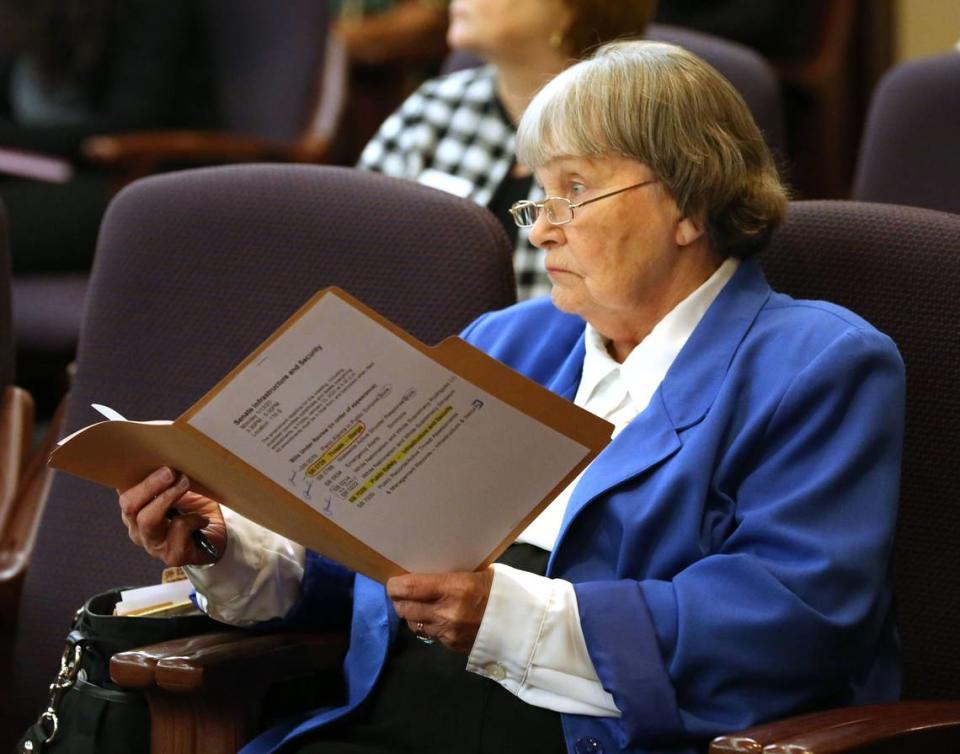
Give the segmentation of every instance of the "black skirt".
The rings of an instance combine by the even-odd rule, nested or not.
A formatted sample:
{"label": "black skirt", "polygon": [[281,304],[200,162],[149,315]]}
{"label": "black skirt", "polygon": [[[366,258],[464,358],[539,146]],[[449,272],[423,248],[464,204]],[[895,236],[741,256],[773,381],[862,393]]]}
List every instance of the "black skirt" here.
{"label": "black skirt", "polygon": [[[566,750],[558,713],[525,703],[493,681],[466,671],[466,657],[452,652],[439,643],[426,644],[418,640],[403,622],[394,648],[376,689],[362,707],[353,714],[322,729],[285,750],[299,754],[395,754],[402,752],[421,754],[563,754]],[[534,573],[544,574],[549,553],[530,544],[514,544],[498,561]]]}

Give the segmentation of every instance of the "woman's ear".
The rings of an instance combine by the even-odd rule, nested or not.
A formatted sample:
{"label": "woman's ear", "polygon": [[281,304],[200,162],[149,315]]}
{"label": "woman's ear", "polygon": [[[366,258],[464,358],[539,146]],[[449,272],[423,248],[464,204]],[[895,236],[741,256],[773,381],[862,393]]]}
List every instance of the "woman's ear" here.
{"label": "woman's ear", "polygon": [[702,237],[705,232],[705,223],[702,217],[681,217],[677,223],[675,234],[675,241],[679,247],[684,247],[690,245]]}

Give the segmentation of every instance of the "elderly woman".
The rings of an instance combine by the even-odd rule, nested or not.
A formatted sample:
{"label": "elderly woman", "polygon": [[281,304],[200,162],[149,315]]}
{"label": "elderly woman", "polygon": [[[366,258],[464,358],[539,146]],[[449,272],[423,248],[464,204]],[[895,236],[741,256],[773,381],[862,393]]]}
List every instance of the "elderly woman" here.
{"label": "elderly woman", "polygon": [[543,251],[531,245],[525,228],[518,229],[509,219],[508,208],[517,200],[543,197],[528,168],[516,162],[514,150],[517,123],[530,100],[546,82],[593,47],[620,37],[641,35],[655,8],[652,0],[452,0],[447,38],[452,49],[477,55],[488,64],[425,82],[389,117],[361,154],[358,167],[419,182],[464,197],[490,208],[502,221],[515,246],[514,261],[519,299],[547,294],[551,286],[543,265]]}
{"label": "elderly woman", "polygon": [[[120,498],[131,537],[166,562],[209,563],[189,537],[200,526],[225,553],[214,566],[188,569],[211,615],[234,622],[285,616],[289,622],[333,622],[352,612],[346,703],[271,732],[250,746],[256,752],[286,743],[302,751],[689,752],[720,732],[816,707],[893,699],[898,693],[898,666],[888,573],[896,506],[904,388],[902,363],[891,341],[853,313],[825,302],[799,301],[772,291],[752,258],[784,215],[786,200],[770,156],[740,97],[713,69],[670,44],[617,42],[563,73],[539,93],[523,116],[518,135],[518,158],[533,169],[548,198],[516,203],[512,214],[544,251],[553,295],[481,317],[462,334],[466,341],[616,425],[613,441],[522,535],[504,561],[478,573],[406,574],[380,586],[251,524],[188,491],[189,481],[163,468]],[[173,504],[191,514],[167,522],[163,513]]]}

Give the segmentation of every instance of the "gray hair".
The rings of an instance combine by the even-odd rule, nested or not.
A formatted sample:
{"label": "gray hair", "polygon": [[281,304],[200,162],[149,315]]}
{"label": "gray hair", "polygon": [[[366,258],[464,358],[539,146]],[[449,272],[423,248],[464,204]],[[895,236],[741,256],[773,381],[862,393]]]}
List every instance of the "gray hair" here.
{"label": "gray hair", "polygon": [[557,157],[597,157],[615,155],[636,160],[650,167],[686,217],[702,217],[718,253],[745,258],[761,248],[785,215],[787,196],[771,155],[742,97],[722,75],[695,55],[675,45],[645,41],[621,41],[603,46],[590,58],[570,67],[551,81],[535,96],[522,117],[517,136],[518,160],[535,171]]}

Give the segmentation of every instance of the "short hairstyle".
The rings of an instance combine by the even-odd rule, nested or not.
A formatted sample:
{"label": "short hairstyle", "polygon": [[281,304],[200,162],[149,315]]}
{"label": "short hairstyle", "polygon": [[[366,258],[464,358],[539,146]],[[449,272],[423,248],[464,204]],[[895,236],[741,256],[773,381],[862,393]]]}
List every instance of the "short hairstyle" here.
{"label": "short hairstyle", "polygon": [[676,202],[684,216],[703,218],[717,252],[728,256],[747,257],[762,247],[786,213],[787,195],[773,159],[743,99],[723,76],[695,55],[679,47],[660,42],[634,41],[611,43],[598,50],[594,56],[563,71],[537,94],[522,117],[517,136],[518,161],[535,170],[557,157],[618,155],[645,163]]}
{"label": "short hairstyle", "polygon": [[656,0],[563,0],[572,13],[571,21],[567,29],[561,30],[564,36],[563,43],[564,48],[574,59],[580,59],[599,46],[623,37],[638,37],[642,36],[648,23],[652,22],[656,8]]}

